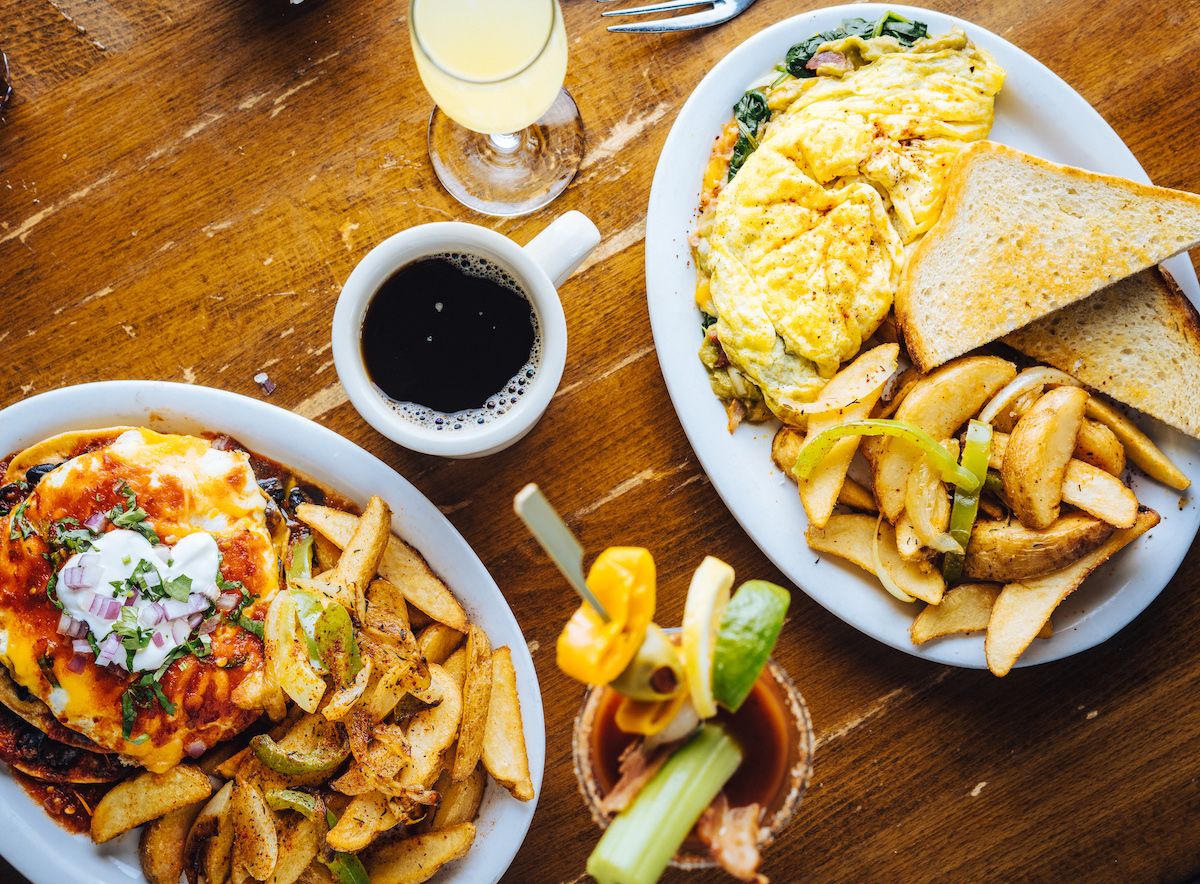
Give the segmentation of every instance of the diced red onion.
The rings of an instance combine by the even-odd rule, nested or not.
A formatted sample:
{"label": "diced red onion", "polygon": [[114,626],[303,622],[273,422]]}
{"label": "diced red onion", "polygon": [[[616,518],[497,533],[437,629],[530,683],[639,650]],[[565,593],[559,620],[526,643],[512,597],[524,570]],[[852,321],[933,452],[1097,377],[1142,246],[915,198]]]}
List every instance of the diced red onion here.
{"label": "diced red onion", "polygon": [[122,605],[121,603],[114,599],[105,599],[103,612],[99,615],[102,619],[109,620],[115,620],[118,618]]}
{"label": "diced red onion", "polygon": [[213,601],[218,598],[220,591],[216,584],[211,582],[205,584],[198,588],[193,585],[193,592],[197,592],[208,600]]}
{"label": "diced red onion", "polygon": [[240,601],[240,595],[233,593],[223,593],[215,600],[215,606],[221,611],[227,612],[237,607]]}
{"label": "diced red onion", "polygon": [[61,635],[70,635],[76,621],[65,611],[63,611],[57,625],[56,632]]}
{"label": "diced red onion", "polygon": [[100,652],[96,659],[97,665],[106,665],[116,661],[117,655],[121,648],[121,641],[119,636],[114,633],[110,633],[100,645]]}
{"label": "diced red onion", "polygon": [[94,533],[100,533],[103,529],[107,521],[107,515],[103,512],[97,512],[86,519],[82,524]]}
{"label": "diced red onion", "polygon": [[105,604],[108,600],[103,597],[93,593],[88,604],[88,609],[90,613],[97,616],[101,616],[102,612],[105,608]]}
{"label": "diced red onion", "polygon": [[165,639],[163,633],[159,632],[155,632],[152,636],[152,641],[157,648],[162,648],[165,643]]}
{"label": "diced red onion", "polygon": [[67,664],[67,670],[74,674],[81,674],[84,670],[87,661],[86,657],[80,654],[76,654]]}
{"label": "diced red onion", "polygon": [[167,619],[174,620],[189,616],[203,611],[208,607],[209,601],[201,595],[197,594],[192,596],[185,602],[181,602],[174,599],[164,599],[164,603]]}
{"label": "diced red onion", "polygon": [[88,631],[88,625],[82,621],[76,620],[69,635],[75,639],[85,638]]}
{"label": "diced red onion", "polygon": [[207,750],[206,744],[198,739],[185,745],[184,750],[189,757],[193,758],[197,758],[204,754]]}
{"label": "diced red onion", "polygon": [[190,635],[191,629],[187,623],[183,619],[171,620],[171,630],[174,643],[178,645],[184,643]]}
{"label": "diced red onion", "polygon": [[90,654],[92,651],[90,643],[85,640],[76,639],[72,643],[73,651],[77,654]]}
{"label": "diced red onion", "polygon": [[210,634],[216,629],[219,624],[221,619],[219,615],[215,615],[203,621],[199,629],[199,634],[204,635]]}
{"label": "diced red onion", "polygon": [[62,573],[63,584],[74,591],[94,587],[98,582],[101,570],[96,562],[94,556],[80,556],[75,565],[65,568]]}
{"label": "diced red onion", "polygon": [[165,618],[165,611],[161,604],[156,602],[152,602],[142,609],[139,619],[142,626],[153,627],[159,624]]}
{"label": "diced red onion", "polygon": [[203,619],[203,615],[200,613],[193,613],[187,617],[186,621],[189,629],[195,629],[200,624]]}
{"label": "diced red onion", "polygon": [[135,589],[130,595],[126,597],[122,603],[123,606],[131,606],[135,604],[140,597],[140,592]]}

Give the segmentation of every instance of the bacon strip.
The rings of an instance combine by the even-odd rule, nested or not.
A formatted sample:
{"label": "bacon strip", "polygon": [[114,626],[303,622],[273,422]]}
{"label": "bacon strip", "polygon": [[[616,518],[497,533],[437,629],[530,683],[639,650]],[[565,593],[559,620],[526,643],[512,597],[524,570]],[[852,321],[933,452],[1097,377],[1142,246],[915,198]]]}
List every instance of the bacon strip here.
{"label": "bacon strip", "polygon": [[756,804],[732,809],[723,791],[702,814],[695,827],[695,834],[708,848],[714,860],[727,872],[736,879],[755,884],[768,884],[768,879],[757,871],[761,863],[759,844],[761,832],[759,825],[760,807]]}
{"label": "bacon strip", "polygon": [[620,777],[617,783],[601,802],[600,807],[602,813],[615,814],[625,810],[638,793],[663,765],[673,750],[676,744],[661,747],[656,751],[650,752],[646,749],[644,741],[639,739],[627,747],[621,755],[619,765]]}

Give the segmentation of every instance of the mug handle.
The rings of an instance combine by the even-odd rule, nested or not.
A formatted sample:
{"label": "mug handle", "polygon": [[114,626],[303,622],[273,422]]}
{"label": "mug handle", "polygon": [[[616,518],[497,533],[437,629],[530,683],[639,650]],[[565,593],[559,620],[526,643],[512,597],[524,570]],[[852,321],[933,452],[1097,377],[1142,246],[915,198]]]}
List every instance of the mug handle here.
{"label": "mug handle", "polygon": [[592,221],[579,211],[571,210],[556,219],[523,247],[525,251],[548,277],[555,288],[560,287],[582,263],[600,242],[601,234]]}

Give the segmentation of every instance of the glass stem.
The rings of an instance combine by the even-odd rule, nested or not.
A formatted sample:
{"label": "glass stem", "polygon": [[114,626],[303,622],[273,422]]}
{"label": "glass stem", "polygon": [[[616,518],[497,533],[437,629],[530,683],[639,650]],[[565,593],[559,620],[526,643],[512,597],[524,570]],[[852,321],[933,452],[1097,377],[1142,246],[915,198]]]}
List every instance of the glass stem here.
{"label": "glass stem", "polygon": [[498,152],[506,155],[515,153],[520,147],[522,139],[520,133],[509,133],[505,134],[490,134],[488,138],[493,148]]}

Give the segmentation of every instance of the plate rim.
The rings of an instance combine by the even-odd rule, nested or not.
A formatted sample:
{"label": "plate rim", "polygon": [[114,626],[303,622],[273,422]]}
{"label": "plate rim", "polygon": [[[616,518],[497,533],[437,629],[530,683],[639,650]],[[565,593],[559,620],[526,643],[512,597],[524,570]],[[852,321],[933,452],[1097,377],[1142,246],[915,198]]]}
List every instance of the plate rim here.
{"label": "plate rim", "polygon": [[[702,142],[718,133],[689,126],[694,116],[703,119],[704,109],[724,92],[747,89],[755,80],[735,76],[744,59],[760,49],[759,57],[781,57],[771,47],[787,38],[790,44],[824,26],[819,21],[878,15],[891,10],[945,27],[962,27],[976,42],[993,44],[1014,55],[1025,69],[1034,71],[1036,83],[1047,83],[1070,98],[1073,113],[1082,113],[1106,136],[1102,149],[1115,155],[1114,163],[1125,163],[1127,177],[1149,183],[1150,179],[1122,139],[1087,100],[1047,66],[1014,43],[978,24],[946,13],[908,5],[884,3],[858,3],[821,7],[782,19],[747,37],[714,65],[690,93],[675,118],[659,156],[648,201],[645,273],[647,305],[661,372],[677,416],[696,457],[728,510],[763,554],[808,597],[857,631],[919,659],[964,668],[985,669],[981,636],[957,636],[917,646],[894,637],[871,622],[875,614],[856,615],[845,606],[837,606],[823,593],[808,589],[801,577],[806,570],[759,536],[729,480],[722,480],[720,462],[733,448],[722,452],[721,427],[702,426],[683,376],[689,371],[700,371],[698,359],[692,367],[670,364],[666,340],[679,333],[672,328],[671,299],[678,296],[670,279],[681,261],[692,272],[690,249],[681,246],[690,230],[678,232],[668,225],[677,218],[670,192],[685,186],[678,179],[687,163],[672,163],[683,142],[695,138],[693,132],[704,131]],[[1165,512],[1158,531],[1169,521],[1172,547],[1159,571],[1165,575],[1153,592],[1144,592],[1133,605],[1127,605],[1114,628],[1104,627],[1102,636],[1092,635],[1092,630],[1069,629],[1029,650],[1015,665],[1020,668],[1056,661],[1102,644],[1138,617],[1168,585],[1184,559],[1200,525],[1200,513],[1193,498],[1186,512]],[[1194,304],[1200,297],[1195,271],[1184,254],[1165,262]],[[855,569],[827,556],[819,560],[844,572],[836,581],[867,582]],[[1150,434],[1161,444],[1161,434],[1185,437],[1153,420]],[[1196,484],[1200,474],[1193,457],[1184,468]],[[683,191],[699,196],[700,174]],[[733,88],[723,83],[733,71]],[[1006,85],[1015,73],[1006,69]],[[978,644],[978,652],[962,651]],[[777,422],[764,425],[774,431]],[[1154,531],[1142,541],[1152,540]]]}
{"label": "plate rim", "polygon": [[[125,400],[124,412],[144,411],[143,426],[178,427],[180,431],[232,432],[232,427],[210,426],[208,419],[194,416],[205,409],[229,408],[230,424],[259,420],[277,437],[295,440],[278,445],[283,449],[298,447],[313,449],[312,460],[323,459],[367,474],[394,507],[392,527],[409,540],[415,529],[424,540],[410,540],[438,574],[447,571],[445,560],[458,556],[452,570],[471,572],[470,600],[455,586],[455,594],[465,606],[486,605],[503,621],[517,676],[534,796],[530,802],[518,802],[491,781],[485,792],[485,806],[512,803],[511,821],[502,830],[490,819],[481,826],[471,850],[450,869],[446,881],[476,881],[488,876],[494,884],[504,874],[527,837],[541,794],[545,765],[545,714],[536,669],[521,627],[505,596],[478,555],[444,514],[414,484],[375,455],[329,428],[279,406],[238,393],[213,387],[158,380],[113,380],[70,385],[46,391],[0,409],[0,448],[15,450],[63,429],[101,427],[104,419],[74,418],[68,406],[94,397],[96,403]],[[1,771],[0,784],[24,801],[0,801],[0,820],[18,825],[0,825],[0,855],[33,882],[91,881],[124,873],[122,880],[145,881],[137,861],[127,862],[142,826],[104,846],[59,827],[24,791],[5,769]],[[54,851],[58,836],[93,851],[97,868],[67,859],[76,850]],[[303,473],[311,473],[268,448],[252,443],[251,448]],[[331,482],[330,486],[354,500],[358,495]],[[474,853],[483,869],[465,865]]]}

